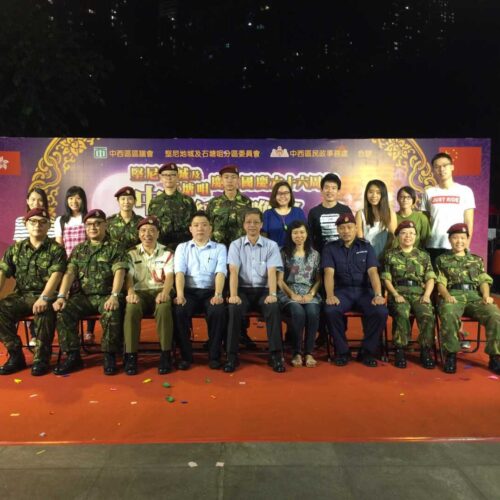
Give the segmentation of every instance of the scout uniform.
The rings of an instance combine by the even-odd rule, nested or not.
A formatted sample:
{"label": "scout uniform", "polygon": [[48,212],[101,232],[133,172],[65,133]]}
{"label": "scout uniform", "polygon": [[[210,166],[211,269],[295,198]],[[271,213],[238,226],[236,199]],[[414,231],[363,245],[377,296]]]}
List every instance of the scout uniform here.
{"label": "scout uniform", "polygon": [[[456,304],[441,300],[438,309],[441,324],[440,329],[443,348],[447,354],[444,369],[447,373],[454,373],[456,369],[456,353],[460,351],[460,343],[458,337],[462,315],[467,315],[478,321],[485,326],[486,334],[486,344],[485,351],[490,357],[489,368],[496,373],[500,373],[500,311],[495,304],[484,304],[479,288],[482,283],[492,284],[493,280],[484,270],[484,263],[480,257],[468,252],[463,256],[455,255],[451,250],[436,258],[436,265],[438,273],[437,282],[447,288],[448,292],[457,300]],[[450,226],[448,234],[464,233],[468,235],[468,227],[461,223]]]}
{"label": "scout uniform", "polygon": [[[211,223],[213,228],[212,237],[214,241],[225,244],[228,249],[231,242],[244,235],[243,224],[244,214],[247,208],[252,206],[251,199],[244,195],[238,190],[235,198],[231,201],[225,194],[212,198],[207,205],[207,214]],[[218,171],[221,176],[225,173],[231,173],[239,175],[238,167],[234,165],[229,165]]]}
{"label": "scout uniform", "polygon": [[[434,362],[430,356],[429,348],[433,345],[435,324],[434,310],[431,303],[420,303],[426,281],[436,278],[429,255],[425,252],[415,247],[409,252],[404,252],[401,248],[396,248],[387,252],[385,257],[384,268],[380,278],[390,281],[398,293],[406,300],[402,303],[398,303],[392,295],[389,296],[388,307],[390,313],[393,318],[393,342],[397,351],[407,346],[408,342],[411,337],[410,313],[414,313],[419,329],[418,341],[421,347],[421,360],[424,368],[434,368]],[[415,224],[411,221],[405,220],[399,224],[395,232],[396,237],[402,229],[409,228],[415,229]],[[402,362],[397,366],[403,368],[407,365],[402,355]]]}
{"label": "scout uniform", "polygon": [[[164,191],[151,200],[148,209],[148,215],[153,215],[159,218],[160,224],[160,231],[159,242],[173,251],[179,243],[187,241],[192,238],[188,228],[192,217],[197,209],[193,199],[177,190],[173,195],[167,195]],[[177,166],[173,163],[169,163],[162,166],[159,170],[159,175],[164,171],[178,171]]]}
{"label": "scout uniform", "polygon": [[[8,374],[20,370],[26,366],[22,349],[22,343],[16,331],[16,323],[22,318],[32,314],[32,307],[43,291],[49,279],[54,272],[64,273],[66,269],[66,254],[63,247],[47,236],[40,246],[35,249],[30,242],[30,238],[17,242],[8,248],[3,258],[0,262],[0,269],[7,278],[13,277],[17,280],[15,290],[0,301],[0,339],[6,347],[10,356],[9,361],[0,370],[0,374]],[[35,315],[34,321],[37,334],[32,375],[44,375],[49,369],[52,342],[54,337],[55,315],[51,305],[53,297],[41,296],[43,300],[49,303],[49,307],[43,312]],[[45,209],[32,209],[25,217],[26,222],[34,216],[49,218]]]}
{"label": "scout uniform", "polygon": [[[140,243],[137,232],[137,226],[142,218],[138,215],[132,212],[132,218],[127,223],[123,218],[120,213],[115,214],[107,218],[107,232],[111,241],[119,244],[124,251],[130,250],[131,248]],[[117,199],[121,196],[133,196],[135,200],[136,194],[134,188],[126,186],[116,192],[114,195]]]}

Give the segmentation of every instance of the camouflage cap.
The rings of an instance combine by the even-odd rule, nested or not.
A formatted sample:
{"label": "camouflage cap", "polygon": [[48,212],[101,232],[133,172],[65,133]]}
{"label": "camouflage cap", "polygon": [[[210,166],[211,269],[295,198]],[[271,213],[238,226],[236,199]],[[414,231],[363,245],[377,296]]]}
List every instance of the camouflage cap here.
{"label": "camouflage cap", "polygon": [[172,163],[166,163],[162,165],[159,169],[158,173],[160,174],[165,171],[173,171],[178,172],[178,168],[176,164],[171,162]]}
{"label": "camouflage cap", "polygon": [[337,227],[343,224],[352,223],[356,224],[355,216],[351,213],[347,213],[345,214],[341,214],[338,218],[336,222]]}
{"label": "camouflage cap", "polygon": [[27,212],[25,216],[24,215],[24,220],[27,221],[32,217],[39,216],[37,217],[42,217],[48,219],[49,219],[49,216],[47,210],[43,208],[34,208]]}
{"label": "camouflage cap", "polygon": [[86,222],[89,218],[98,219],[106,220],[106,215],[102,210],[98,209],[91,209],[86,215],[83,220],[83,222]]}
{"label": "camouflage cap", "polygon": [[416,229],[416,227],[414,222],[410,220],[403,220],[397,227],[395,231],[395,235],[397,236],[401,230],[411,228]]}
{"label": "camouflage cap", "polygon": [[135,189],[129,186],[125,186],[121,188],[113,195],[117,198],[121,196],[131,196],[136,197]]}
{"label": "camouflage cap", "polygon": [[461,233],[467,234],[467,236],[469,236],[469,232],[468,227],[465,223],[458,223],[453,225],[449,228],[447,232],[450,237],[452,234]]}
{"label": "camouflage cap", "polygon": [[228,173],[235,174],[239,176],[239,170],[238,166],[233,164],[234,165],[227,165],[223,167],[219,170],[219,174],[222,176],[223,174]]}
{"label": "camouflage cap", "polygon": [[154,225],[158,230],[160,227],[160,223],[159,219],[155,216],[150,216],[142,218],[137,225],[137,229],[138,229],[144,225]]}

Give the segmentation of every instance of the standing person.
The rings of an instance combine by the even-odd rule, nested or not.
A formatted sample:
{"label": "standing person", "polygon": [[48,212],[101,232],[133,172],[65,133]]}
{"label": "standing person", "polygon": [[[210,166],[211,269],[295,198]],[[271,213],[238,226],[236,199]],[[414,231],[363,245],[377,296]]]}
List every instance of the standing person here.
{"label": "standing person", "polygon": [[352,214],[344,214],[336,221],[340,239],[325,246],[322,256],[322,266],[324,270],[324,284],[326,292],[325,316],[329,331],[333,338],[335,349],[334,365],[344,366],[349,362],[350,352],[345,333],[346,329],[345,313],[354,310],[361,312],[364,336],[357,360],[370,367],[377,367],[375,354],[380,344],[380,337],[386,324],[388,313],[382,293],[381,283],[378,273],[378,263],[373,247],[365,240],[357,237],[356,221]]}
{"label": "standing person", "polygon": [[282,266],[282,261],[277,243],[262,236],[260,232],[263,224],[261,211],[256,208],[249,208],[245,213],[243,225],[246,235],[232,242],[229,249],[228,260],[230,275],[230,295],[228,299],[229,324],[228,331],[227,348],[228,358],[224,368],[224,372],[233,372],[238,365],[238,341],[240,334],[242,319],[248,311],[260,311],[265,318],[270,354],[269,364],[275,372],[281,373],[285,371],[282,349],[280,326],[280,313],[277,298],[277,269]]}
{"label": "standing person", "polygon": [[464,223],[457,223],[448,228],[448,233],[451,250],[439,255],[436,260],[438,292],[442,299],[438,306],[438,312],[440,320],[440,330],[442,346],[445,353],[444,371],[451,374],[456,372],[456,354],[460,349],[460,343],[458,337],[461,321],[461,316],[465,314],[480,322],[486,329],[486,343],[485,352],[490,356],[488,368],[496,374],[500,374],[500,312],[490,294],[490,286],[494,280],[485,272],[483,261],[480,257],[469,252],[470,236],[468,225]]}
{"label": "standing person", "polygon": [[381,259],[386,248],[392,243],[391,239],[397,225],[397,219],[396,215],[389,205],[387,188],[384,182],[377,179],[368,182],[364,194],[364,208],[358,211],[356,215],[357,234],[358,238],[364,238],[373,246],[377,258]]}
{"label": "standing person", "polygon": [[399,368],[407,368],[405,350],[411,337],[410,313],[414,314],[419,328],[420,360],[423,367],[429,369],[434,368],[435,364],[430,351],[434,341],[435,320],[431,297],[436,276],[433,270],[429,255],[415,246],[417,236],[415,223],[410,220],[404,220],[397,227],[395,233],[399,243],[398,248],[390,250],[385,254],[384,271],[381,276],[389,293],[388,309],[394,320],[392,335],[395,348],[395,366]]}
{"label": "standing person", "polygon": [[[83,364],[80,355],[80,342],[78,336],[78,324],[81,318],[89,315],[100,314],[103,333],[100,347],[104,353],[104,375],[113,375],[117,373],[116,354],[122,351],[121,311],[119,299],[123,285],[125,274],[128,267],[126,256],[116,244],[111,242],[106,233],[106,214],[101,210],[94,208],[83,217],[88,240],[74,247],[53,308],[57,313],[57,327],[60,348],[66,355],[64,362],[53,371],[58,375],[63,375],[82,368]],[[68,298],[68,294],[75,279],[79,282],[78,290]]]}
{"label": "standing person", "polygon": [[306,222],[306,217],[301,207],[295,207],[295,199],[293,195],[291,187],[287,181],[280,181],[273,186],[270,198],[270,204],[272,208],[265,211],[263,215],[263,226],[262,231],[263,235],[276,242],[281,249],[284,245],[289,224],[296,220]]}
{"label": "standing person", "polygon": [[227,270],[227,251],[225,245],[210,240],[211,228],[209,220],[205,212],[199,211],[194,214],[189,229],[192,235],[192,241],[182,243],[176,248],[174,265],[176,286],[175,311],[178,337],[182,360],[177,367],[181,369],[188,369],[193,360],[190,338],[190,325],[193,314],[203,311],[206,315],[209,341],[209,366],[212,370],[221,368],[220,358],[222,341],[227,328],[223,295],[223,291]]}
{"label": "standing person", "polygon": [[[321,283],[320,272],[320,254],[312,248],[311,240],[306,223],[300,220],[294,220],[288,228],[284,246],[282,250],[283,270],[278,272],[278,285],[280,289],[278,293],[278,298],[282,313],[288,325],[293,344],[293,352],[292,365],[296,367],[302,366],[303,362],[302,353],[305,353],[305,366],[310,367],[315,367],[317,363],[313,356],[314,345],[319,322],[321,297],[318,292]],[[305,342],[303,342],[303,335],[305,329]]]}
{"label": "standing person", "polygon": [[119,189],[114,195],[117,199],[119,207],[119,212],[109,217],[107,221],[107,230],[111,240],[121,246],[124,251],[128,251],[133,247],[140,243],[137,227],[142,218],[133,211],[136,201],[136,194],[135,189],[129,186],[126,186]]}
{"label": "standing person", "polygon": [[171,352],[173,333],[173,325],[171,299],[174,277],[174,254],[164,246],[157,242],[159,234],[159,220],[153,216],[142,218],[137,226],[138,233],[141,243],[128,252],[129,266],[126,278],[126,287],[127,291],[124,324],[125,350],[125,372],[128,376],[137,374],[137,353],[141,330],[141,320],[145,315],[154,314],[157,334],[160,341],[161,352],[158,373],[162,375],[170,372],[172,368]]}
{"label": "standing person", "polygon": [[434,266],[437,257],[451,248],[447,232],[451,224],[463,223],[467,225],[469,237],[472,238],[473,232],[475,201],[473,191],[467,186],[454,182],[453,177],[454,166],[451,156],[446,153],[438,153],[431,159],[432,170],[438,185],[425,190],[422,202],[423,211],[430,217],[431,233],[427,241],[427,250]]}
{"label": "standing person", "polygon": [[6,347],[9,354],[8,360],[0,369],[0,375],[7,375],[21,370],[26,367],[21,341],[17,333],[17,322],[24,317],[33,314],[37,337],[31,373],[34,376],[41,376],[50,371],[50,362],[55,322],[54,313],[51,306],[56,289],[66,268],[66,256],[63,248],[47,236],[50,225],[49,213],[43,208],[35,208],[26,213],[25,220],[29,235],[27,239],[20,241],[9,247],[0,263],[0,292],[4,286],[7,278],[16,278],[16,290],[0,300],[0,339]]}
{"label": "standing person", "polygon": [[[396,214],[398,224],[404,221],[410,221],[413,223],[416,234],[416,238],[414,244],[415,248],[425,249],[426,242],[430,234],[430,226],[428,217],[422,212],[414,210],[417,199],[416,191],[411,186],[404,186],[398,190],[397,199],[400,209]],[[399,238],[394,239],[394,247],[399,246]]]}
{"label": "standing person", "polygon": [[[48,200],[46,192],[42,188],[34,187],[27,193],[26,204],[26,211],[29,211],[35,208],[43,208],[48,212],[49,209],[48,204]],[[13,238],[14,242],[23,240],[29,237],[29,232],[26,226],[26,222],[24,216],[16,217],[15,224],[14,234]],[[55,236],[53,224],[51,223],[48,231],[47,236],[52,238]]]}
{"label": "standing person", "polygon": [[159,242],[174,251],[177,245],[190,239],[189,226],[190,221],[193,215],[196,211],[196,206],[194,200],[190,197],[181,193],[178,188],[178,166],[174,163],[166,163],[159,168],[159,177],[165,190],[150,201],[148,209],[148,215],[154,215],[160,220],[160,233]]}
{"label": "standing person", "polygon": [[223,189],[223,194],[219,196],[212,198],[207,205],[207,214],[213,229],[212,237],[214,241],[225,244],[227,249],[233,241],[244,235],[243,224],[243,216],[246,209],[251,207],[252,203],[250,199],[239,191],[239,168],[235,165],[225,165],[219,172],[221,178]]}
{"label": "standing person", "polygon": [[324,246],[331,241],[335,241],[339,239],[336,222],[340,215],[353,212],[348,206],[338,202],[338,198],[341,187],[341,179],[336,173],[328,173],[322,179],[320,185],[321,189],[322,203],[314,207],[309,211],[308,218],[308,224],[311,234],[314,248],[321,254]]}

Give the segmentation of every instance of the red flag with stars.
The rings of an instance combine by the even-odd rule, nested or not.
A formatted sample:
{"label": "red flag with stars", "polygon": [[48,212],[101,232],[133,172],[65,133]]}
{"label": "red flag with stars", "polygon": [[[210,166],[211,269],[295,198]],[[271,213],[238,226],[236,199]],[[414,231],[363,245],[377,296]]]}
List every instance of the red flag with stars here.
{"label": "red flag with stars", "polygon": [[453,159],[454,169],[453,176],[479,176],[481,173],[482,149],[481,147],[440,147],[438,152],[444,152],[450,155]]}
{"label": "red flag with stars", "polygon": [[19,176],[21,172],[21,155],[19,151],[0,151],[0,175],[12,175]]}

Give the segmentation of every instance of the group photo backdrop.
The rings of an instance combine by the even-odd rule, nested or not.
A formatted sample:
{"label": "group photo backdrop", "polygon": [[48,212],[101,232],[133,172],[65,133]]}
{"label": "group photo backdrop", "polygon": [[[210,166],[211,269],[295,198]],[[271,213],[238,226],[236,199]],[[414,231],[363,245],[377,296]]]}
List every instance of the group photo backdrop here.
{"label": "group photo backdrop", "polygon": [[162,189],[157,170],[165,162],[175,162],[179,168],[180,190],[194,199],[199,208],[204,208],[211,198],[223,192],[218,172],[225,164],[237,164],[240,170],[240,190],[252,199],[254,205],[263,211],[269,207],[269,198],[274,182],[286,179],[292,187],[297,204],[307,212],[321,202],[320,179],[329,172],[336,172],[343,182],[338,201],[349,206],[354,213],[362,207],[365,186],[372,178],[386,182],[391,205],[395,211],[400,210],[395,195],[401,186],[410,185],[417,191],[419,204],[425,187],[435,185],[430,160],[437,152],[448,152],[455,161],[454,180],[472,188],[476,201],[475,222],[471,250],[486,260],[487,252],[491,139],[472,138],[394,139],[137,139],[111,138],[4,138],[0,139],[0,192],[2,203],[0,214],[0,250],[2,254],[12,242],[15,219],[25,213],[27,191],[33,187],[41,187],[47,191],[52,216],[63,215],[65,191],[72,185],[82,186],[87,194],[89,208],[101,208],[108,216],[119,211],[113,194],[122,186],[131,185],[137,192],[136,214],[145,215],[149,203]]}

